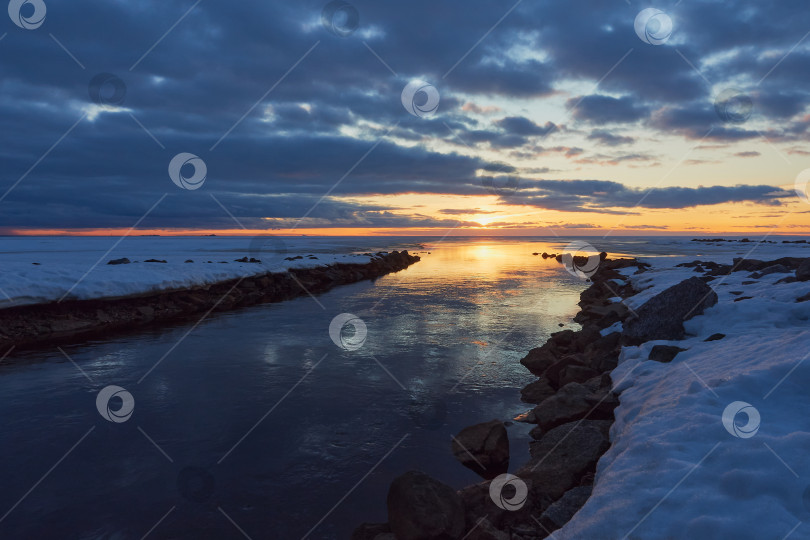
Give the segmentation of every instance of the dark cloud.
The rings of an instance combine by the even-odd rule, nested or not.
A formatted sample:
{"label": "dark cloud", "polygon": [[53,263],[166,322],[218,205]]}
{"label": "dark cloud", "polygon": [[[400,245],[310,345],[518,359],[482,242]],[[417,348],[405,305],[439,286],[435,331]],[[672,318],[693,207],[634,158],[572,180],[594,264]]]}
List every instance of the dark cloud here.
{"label": "dark cloud", "polygon": [[526,181],[517,193],[502,198],[505,202],[535,206],[540,208],[590,212],[612,209],[615,213],[625,213],[627,209],[639,208],[660,209],[678,209],[727,203],[748,202],[769,205],[780,205],[782,200],[794,198],[796,193],[771,186],[751,186],[747,185],[700,187],[695,188],[677,187],[631,188],[616,182],[596,180],[540,180],[538,181]]}
{"label": "dark cloud", "polygon": [[[0,195],[16,186],[0,203],[0,227],[130,227],[165,193],[171,193],[144,221],[141,226],[230,227],[234,223],[211,198],[212,194],[250,226],[286,222],[306,213],[330,188],[330,194],[310,215],[323,224],[429,223],[430,219],[413,212],[345,202],[345,198],[406,193],[483,194],[478,171],[503,171],[502,165],[482,156],[500,152],[523,161],[549,152],[572,158],[568,163],[651,164],[659,158],[633,146],[660,134],[717,141],[726,146],[767,137],[772,143],[794,143],[790,153],[802,155],[810,124],[807,113],[810,54],[802,46],[785,56],[806,33],[809,15],[800,3],[685,2],[672,7],[677,24],[677,46],[652,47],[639,41],[632,28],[637,8],[588,0],[522,3],[496,26],[509,7],[496,3],[441,3],[416,0],[405,4],[355,1],[362,23],[356,33],[344,39],[326,31],[318,21],[324,2],[318,0],[223,3],[201,2],[191,12],[186,1],[100,2],[79,0],[50,9],[43,28],[31,32],[8,24],[1,44],[3,60],[0,107],[5,129],[0,134]],[[639,192],[612,182],[604,203],[589,194],[536,186],[532,204],[582,211],[627,212]],[[643,204],[682,205],[742,201],[772,204],[781,198],[778,189],[766,194],[764,185],[680,192],[653,190]],[[755,109],[750,124],[726,124],[716,115],[711,87],[733,79],[751,94]],[[198,154],[208,165],[206,185],[198,192],[179,192],[167,175],[168,162],[180,151]],[[436,117],[416,118],[401,105],[401,90],[415,77],[435,85],[442,98]],[[92,106],[87,84],[100,72],[116,74],[126,87],[125,109],[105,110]],[[535,117],[532,98],[566,99],[570,116]],[[588,142],[609,147],[626,146],[618,156],[594,153]],[[592,125],[633,125],[633,137]],[[549,167],[511,168],[509,174],[547,174]],[[571,96],[572,83],[595,89]],[[552,141],[560,132],[580,140]]]}
{"label": "dark cloud", "polygon": [[567,105],[573,112],[573,116],[579,120],[594,124],[621,123],[633,123],[647,117],[651,111],[640,99],[628,96],[619,98],[603,95],[590,95],[569,99]]}

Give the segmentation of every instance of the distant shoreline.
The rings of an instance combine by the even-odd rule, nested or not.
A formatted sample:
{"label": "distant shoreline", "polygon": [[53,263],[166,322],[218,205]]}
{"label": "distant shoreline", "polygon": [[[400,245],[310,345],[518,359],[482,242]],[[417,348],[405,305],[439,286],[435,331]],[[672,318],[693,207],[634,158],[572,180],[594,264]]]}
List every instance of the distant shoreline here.
{"label": "distant shoreline", "polygon": [[297,297],[325,292],[336,286],[374,279],[402,270],[419,261],[420,257],[404,251],[379,254],[367,263],[339,263],[308,268],[293,268],[286,271],[260,274],[217,282],[206,286],[198,286],[113,299],[91,299],[21,305],[0,309],[0,349],[39,346],[62,341],[81,340],[115,331],[178,320],[204,318],[214,311],[223,311],[263,303],[279,302]]}

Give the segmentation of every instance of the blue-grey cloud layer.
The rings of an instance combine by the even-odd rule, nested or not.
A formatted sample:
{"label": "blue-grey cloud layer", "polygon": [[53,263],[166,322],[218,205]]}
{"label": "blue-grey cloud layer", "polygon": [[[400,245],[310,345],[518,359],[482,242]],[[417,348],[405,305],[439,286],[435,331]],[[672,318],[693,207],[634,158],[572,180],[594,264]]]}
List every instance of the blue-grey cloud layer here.
{"label": "blue-grey cloud layer", "polygon": [[[292,219],[303,215],[349,170],[332,195],[419,193],[486,194],[475,173],[479,169],[497,170],[503,165],[470,156],[469,147],[495,149],[507,156],[557,152],[584,161],[653,160],[632,146],[642,141],[625,133],[627,128],[727,143],[760,139],[763,133],[773,142],[807,141],[808,47],[800,46],[773,68],[810,28],[810,14],[801,3],[689,1],[672,8],[677,30],[670,43],[659,48],[642,43],[632,30],[637,7],[591,0],[522,3],[475,48],[470,49],[510,7],[496,2],[354,2],[362,20],[359,30],[346,38],[329,33],[319,22],[324,2],[200,2],[163,40],[157,41],[194,3],[189,1],[102,2],[53,0],[43,27],[27,32],[4,18],[0,111],[4,124],[0,142],[0,195],[25,176],[0,204],[0,227],[129,227],[164,193],[171,192],[141,226],[228,227],[235,225],[209,195],[213,194],[249,226],[268,226],[260,217]],[[635,207],[664,208],[747,201],[774,205],[789,194],[764,186],[654,189],[647,195],[612,181],[596,187],[588,181],[525,181],[522,201],[537,206],[575,211],[626,211]],[[558,126],[560,119],[499,113],[469,116],[462,105],[482,94],[506,100],[552,96],[571,81],[595,87],[594,91],[569,97],[570,118]],[[446,221],[396,215],[390,209],[326,199],[309,215],[320,225],[445,226]],[[90,101],[88,82],[100,72],[115,73],[126,85],[125,111],[85,119],[60,141]],[[723,123],[714,110],[714,91],[706,81],[719,85],[731,80],[752,98],[756,108],[749,124]],[[169,180],[166,166],[177,152],[194,152],[207,162],[209,176],[202,191],[180,193]],[[434,83],[441,91],[440,114],[427,120],[408,115],[400,103],[401,88],[415,76]],[[591,148],[564,147],[553,141],[556,134],[580,128]],[[459,153],[438,152],[435,140],[440,139]],[[81,67],[59,46],[59,42],[85,67]],[[764,131],[748,126],[764,121]],[[311,53],[287,73],[312,46]]]}

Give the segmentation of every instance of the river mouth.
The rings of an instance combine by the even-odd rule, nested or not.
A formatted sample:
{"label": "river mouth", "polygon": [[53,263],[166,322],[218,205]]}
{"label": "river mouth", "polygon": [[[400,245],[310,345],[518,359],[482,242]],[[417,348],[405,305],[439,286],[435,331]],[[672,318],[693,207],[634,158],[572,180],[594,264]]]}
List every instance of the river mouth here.
{"label": "river mouth", "polygon": [[[180,324],[61,348],[12,354],[0,364],[0,427],[5,435],[0,534],[11,537],[140,538],[152,529],[156,538],[241,538],[237,525],[253,538],[347,538],[358,522],[386,520],[385,497],[390,480],[408,469],[420,469],[458,489],[479,479],[455,461],[450,451],[450,437],[468,424],[495,419],[508,420],[531,407],[519,402],[519,390],[533,379],[518,360],[559,328],[579,328],[572,320],[584,282],[566,273],[556,261],[532,254],[560,251],[560,244],[518,240],[469,239],[440,242],[426,240],[422,260],[406,270],[369,282],[346,285],[322,295],[216,314],[198,325]],[[342,349],[331,340],[328,329],[334,317],[351,313],[365,322],[367,337],[357,350]],[[114,384],[132,395],[135,410],[123,422],[109,421],[97,407],[98,391]],[[509,426],[513,465],[520,466],[527,458],[528,425]],[[109,408],[115,412],[121,404],[115,396]]]}

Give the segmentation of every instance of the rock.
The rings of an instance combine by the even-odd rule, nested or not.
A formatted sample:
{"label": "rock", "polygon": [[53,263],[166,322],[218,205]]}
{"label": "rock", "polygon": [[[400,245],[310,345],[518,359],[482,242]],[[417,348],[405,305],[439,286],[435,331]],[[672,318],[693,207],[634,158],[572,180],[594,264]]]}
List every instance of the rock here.
{"label": "rock", "polygon": [[560,528],[571,520],[576,513],[584,506],[592,492],[592,486],[579,486],[571,489],[549,507],[540,517],[540,523],[549,533]]}
{"label": "rock", "polygon": [[461,430],[452,440],[451,446],[454,457],[463,465],[486,479],[492,479],[507,472],[509,463],[509,442],[507,432],[503,422],[496,420],[469,426]]}
{"label": "rock", "polygon": [[737,302],[742,301],[754,298],[751,296],[743,296],[741,297],[736,298],[732,301]]}
{"label": "rock", "polygon": [[194,261],[190,259],[183,261],[186,263],[193,263]]}
{"label": "rock", "polygon": [[463,533],[465,528],[465,514],[461,497],[450,487],[419,471],[410,471],[394,479],[390,486],[387,497],[387,504],[390,529],[398,540],[459,539]]}
{"label": "rock", "polygon": [[143,261],[146,263],[161,263],[166,264],[167,262],[166,260],[150,259]]}
{"label": "rock", "polygon": [[806,258],[799,266],[796,271],[796,276],[797,280],[802,281],[810,281],[810,258]]}
{"label": "rock", "polygon": [[127,258],[122,258],[118,259],[114,259],[107,262],[108,265],[114,265],[129,264],[132,262]]}
{"label": "rock", "polygon": [[557,363],[559,359],[555,353],[554,349],[554,345],[550,340],[541,347],[530,350],[526,357],[520,360],[520,363],[526,367],[532,373],[539,376],[543,374],[548,368]]}
{"label": "rock", "polygon": [[703,281],[697,277],[692,277],[667,289],[649,300],[637,310],[637,317],[631,318],[625,321],[623,335],[632,343],[656,340],[681,340],[685,334],[683,322],[695,316],[703,313],[705,309],[716,304],[718,300],[717,294]]}
{"label": "rock", "polygon": [[725,334],[719,333],[715,333],[709,337],[704,340],[704,342],[707,342],[720,340],[726,337]]}
{"label": "rock", "polygon": [[755,279],[759,279],[767,275],[775,273],[787,273],[791,270],[785,266],[781,264],[775,264],[767,267],[757,272],[752,273],[749,277]]}
{"label": "rock", "polygon": [[804,302],[810,300],[810,293],[808,293],[804,295],[797,298],[796,301],[797,303]]}
{"label": "rock", "polygon": [[556,393],[539,404],[534,410],[537,425],[545,431],[567,423],[585,418],[594,406],[588,398],[593,396],[599,389],[598,385],[590,381],[584,384],[574,382],[567,384],[561,388]]}
{"label": "rock", "polygon": [[578,486],[583,475],[593,470],[597,461],[610,445],[608,435],[611,421],[586,420],[561,425],[549,431],[540,440],[530,443],[531,460],[514,474],[530,484],[528,506],[535,512],[542,512],[569,490]]}
{"label": "rock", "polygon": [[377,523],[363,523],[355,529],[351,537],[351,540],[382,540],[386,538],[388,534],[392,540],[395,540],[391,532],[390,526],[386,523],[379,524]]}
{"label": "rock", "polygon": [[668,363],[672,361],[678,353],[687,350],[676,346],[662,345],[656,345],[651,350],[648,357],[649,360],[657,361],[663,363]]}
{"label": "rock", "polygon": [[521,401],[525,402],[525,403],[538,404],[554,394],[557,391],[551,386],[546,378],[542,377],[536,381],[527,385],[521,389]]}
{"label": "rock", "polygon": [[142,306],[137,308],[137,311],[145,318],[150,320],[154,318],[155,311],[153,307],[147,306]]}

